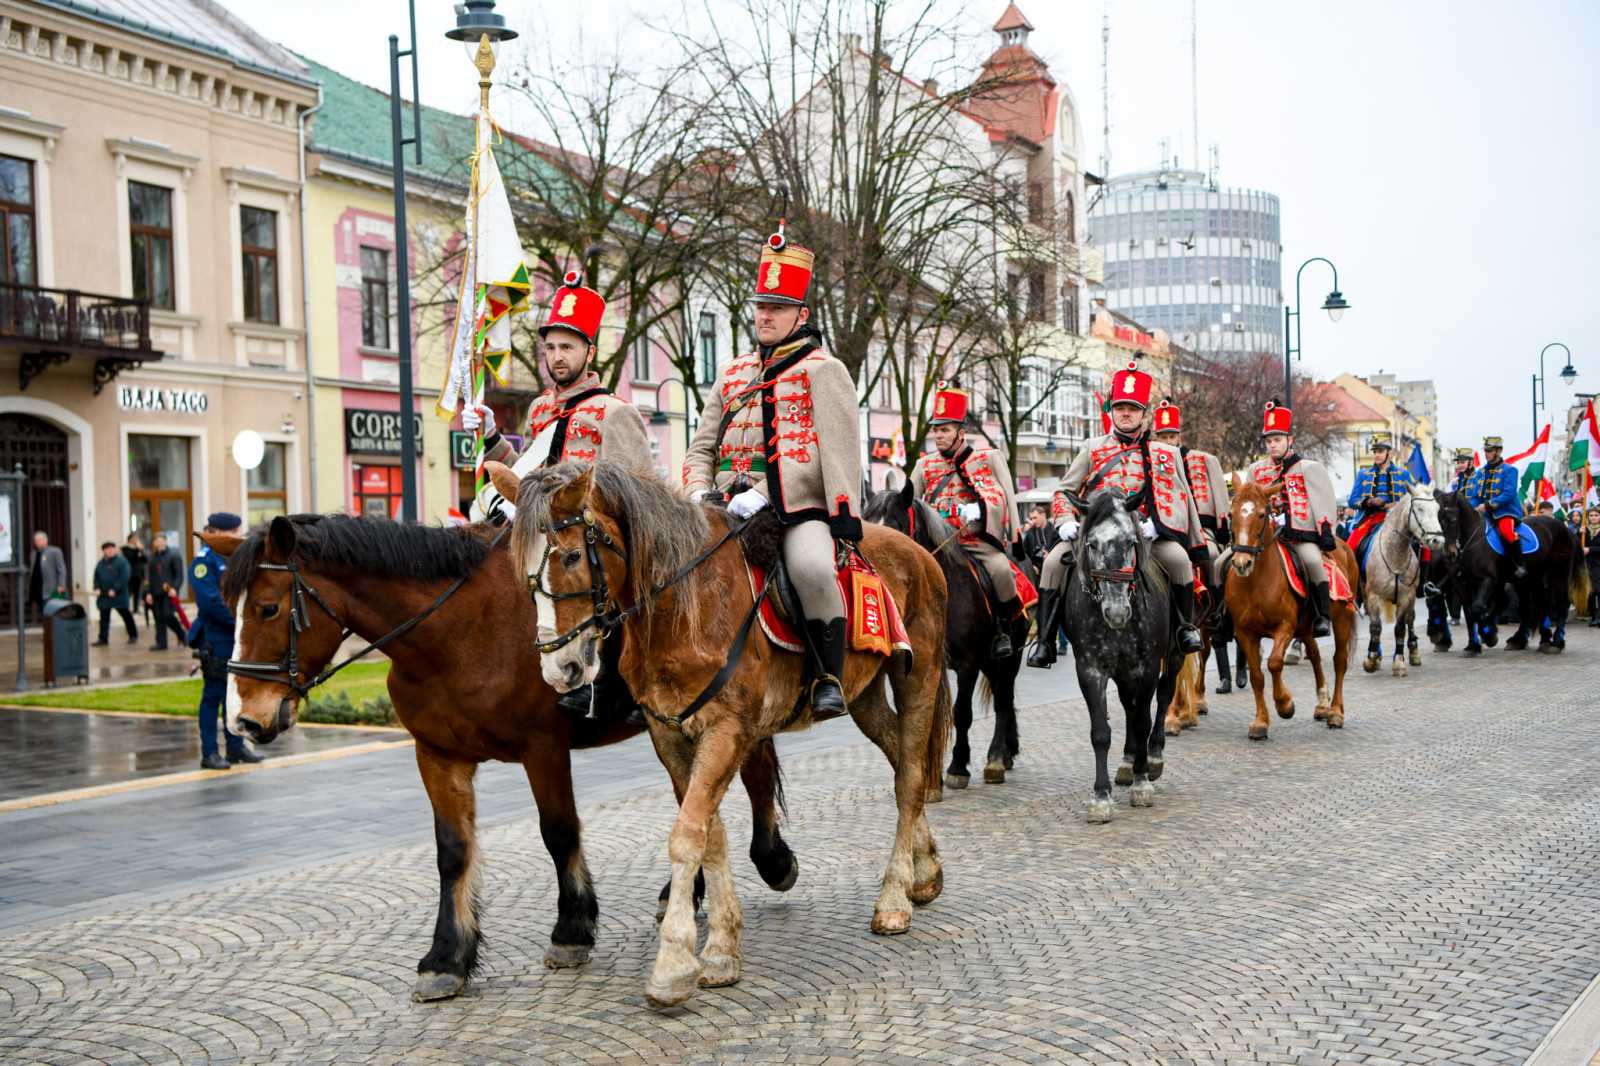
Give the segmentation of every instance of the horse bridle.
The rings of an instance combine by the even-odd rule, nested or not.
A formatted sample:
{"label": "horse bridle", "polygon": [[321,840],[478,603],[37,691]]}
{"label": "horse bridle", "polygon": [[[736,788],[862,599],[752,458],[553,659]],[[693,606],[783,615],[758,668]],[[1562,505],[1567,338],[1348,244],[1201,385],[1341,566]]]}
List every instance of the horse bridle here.
{"label": "horse bridle", "polygon": [[[288,647],[285,656],[274,662],[231,659],[226,664],[227,671],[238,677],[286,686],[296,699],[304,699],[309,692],[347,667],[398,639],[419,625],[456,593],[470,577],[470,572],[458,578],[426,608],[343,661],[325,668],[314,677],[302,684],[298,643],[300,634],[310,627],[307,596],[341,627],[340,646],[354,631],[340,619],[320,593],[303,577],[298,562],[284,563],[259,562],[256,569],[291,574]],[[489,543],[491,551],[510,529],[504,525]]]}
{"label": "horse bridle", "polygon": [[[602,638],[641,608],[642,602],[625,610],[618,607],[611,594],[599,551],[603,545],[628,563],[630,554],[608,532],[599,526],[591,509],[586,506],[580,512],[550,524],[540,531],[544,534],[545,548],[538,569],[527,578],[530,596],[545,595],[554,603],[589,596],[593,609],[591,615],[575,626],[548,641],[536,642],[535,647],[542,654],[559,650],[593,627]],[[590,588],[589,592],[554,593],[543,583],[554,547],[554,534],[580,524],[584,525],[585,555],[589,566]]]}

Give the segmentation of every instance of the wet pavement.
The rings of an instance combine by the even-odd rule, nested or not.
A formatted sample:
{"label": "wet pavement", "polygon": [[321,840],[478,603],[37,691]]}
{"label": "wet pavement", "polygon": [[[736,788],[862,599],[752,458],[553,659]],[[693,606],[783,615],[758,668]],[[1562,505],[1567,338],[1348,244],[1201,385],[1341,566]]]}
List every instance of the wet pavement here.
{"label": "wet pavement", "polygon": [[[109,646],[89,648],[89,685],[99,685],[186,677],[195,664],[188,649],[171,638],[165,651],[150,650],[154,630],[141,624],[139,641],[129,644],[118,622],[113,626]],[[29,690],[54,691],[45,687],[43,668],[43,632],[36,628],[25,632],[25,655]],[[15,629],[0,631],[0,696],[15,690],[18,656]],[[71,678],[63,678],[55,688],[62,690],[85,686]],[[92,642],[97,634],[97,621],[91,616],[89,638]]]}

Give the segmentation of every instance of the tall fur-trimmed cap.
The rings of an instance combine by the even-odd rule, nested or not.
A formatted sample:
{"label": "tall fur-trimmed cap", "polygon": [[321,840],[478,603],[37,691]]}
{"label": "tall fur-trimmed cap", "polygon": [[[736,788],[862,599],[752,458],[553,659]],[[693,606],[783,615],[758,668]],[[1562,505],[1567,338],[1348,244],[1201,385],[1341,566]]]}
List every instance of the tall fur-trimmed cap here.
{"label": "tall fur-trimmed cap", "polygon": [[1264,410],[1262,436],[1277,434],[1293,434],[1293,414],[1290,408],[1278,405],[1275,401],[1267,401]]}
{"label": "tall fur-trimmed cap", "polygon": [[555,290],[547,322],[537,330],[542,338],[552,329],[559,328],[569,330],[580,335],[590,344],[596,344],[598,332],[607,303],[598,291],[582,286],[582,273],[577,270],[569,270],[564,277],[562,286]]}

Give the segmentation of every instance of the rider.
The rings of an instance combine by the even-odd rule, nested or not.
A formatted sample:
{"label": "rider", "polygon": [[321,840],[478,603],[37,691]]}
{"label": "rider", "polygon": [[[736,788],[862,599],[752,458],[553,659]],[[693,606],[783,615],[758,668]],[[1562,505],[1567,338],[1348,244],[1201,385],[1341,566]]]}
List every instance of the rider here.
{"label": "rider", "polygon": [[1353,552],[1360,558],[1360,547],[1365,538],[1382,524],[1389,505],[1403,497],[1414,482],[1411,472],[1391,462],[1392,447],[1389,433],[1374,433],[1369,446],[1374,459],[1373,465],[1360,468],[1347,502],[1348,506],[1358,511],[1360,516],[1355,523],[1347,540]]}
{"label": "rider", "polygon": [[910,477],[913,491],[962,531],[958,543],[986,573],[998,623],[990,655],[1003,660],[1015,654],[1006,625],[1024,613],[1006,547],[1014,538],[1015,494],[1013,481],[1003,455],[994,448],[973,446],[965,440],[964,427],[968,412],[969,394],[954,382],[941,382],[936,397],[930,433],[937,451],[920,455]]}
{"label": "rider", "polygon": [[1485,465],[1473,474],[1465,489],[1466,501],[1481,512],[1499,531],[1506,558],[1512,562],[1514,577],[1520,580],[1526,576],[1519,536],[1520,519],[1523,515],[1519,494],[1519,473],[1516,467],[1505,463],[1503,459],[1503,439],[1499,436],[1486,436],[1483,441]]}
{"label": "rider", "polygon": [[[1180,407],[1164,399],[1154,412],[1154,436],[1157,441],[1179,448],[1184,460],[1186,476],[1195,505],[1210,562],[1206,574],[1214,590],[1220,590],[1221,576],[1218,565],[1220,548],[1227,540],[1227,528],[1231,507],[1227,484],[1220,460],[1211,453],[1182,445],[1182,416]],[[1226,652],[1228,640],[1227,630],[1224,624],[1213,631],[1212,642],[1216,655],[1221,686],[1218,693],[1228,693],[1232,687],[1229,657]]]}
{"label": "rider", "polygon": [[[1060,484],[1065,493],[1080,495],[1101,487],[1118,488],[1139,501],[1142,534],[1155,541],[1150,552],[1167,576],[1179,618],[1176,640],[1184,654],[1201,651],[1203,644],[1193,620],[1195,612],[1194,566],[1209,562],[1200,520],[1184,469],[1183,457],[1173,445],[1151,440],[1148,423],[1149,401],[1155,380],[1131,362],[1112,376],[1111,433],[1086,440]],[[1048,556],[1041,582],[1041,632],[1027,665],[1048,668],[1056,659],[1054,638],[1068,549],[1065,543],[1077,534],[1077,522],[1069,517],[1059,523],[1063,541]]]}
{"label": "rider", "polygon": [[826,351],[821,333],[812,325],[806,300],[815,260],[812,251],[787,242],[782,221],[761,251],[755,290],[754,329],[759,348],[728,363],[706,399],[700,423],[683,464],[683,485],[696,502],[715,494],[727,500],[730,514],[743,519],[770,505],[783,527],[783,559],[805,615],[805,634],[820,671],[811,694],[813,711],[823,715],[846,710],[842,681],[846,652],[845,605],[836,574],[837,541],[858,542],[862,536],[859,501],[862,473],[856,387],[846,366]]}
{"label": "rider", "polygon": [[[591,463],[603,460],[616,463],[643,477],[655,477],[648,435],[638,408],[614,395],[591,368],[606,304],[599,292],[581,285],[581,274],[570,270],[554,293],[547,323],[539,328],[540,345],[551,385],[531,405],[528,432],[529,443],[522,454],[536,456],[541,467],[567,462]],[[620,635],[607,638],[600,677],[606,690],[597,701],[591,684],[560,695],[558,702],[569,710],[590,715],[595,706],[635,719],[640,715],[615,666],[620,652]],[[469,431],[481,429],[484,436],[483,458],[510,465],[520,457],[497,429],[493,410],[481,403],[467,405],[462,412],[462,426]],[[484,513],[500,515],[501,496],[490,486],[485,489]]]}
{"label": "rider", "polygon": [[1451,493],[1464,492],[1476,473],[1476,453],[1470,448],[1456,448],[1453,453],[1454,469],[1454,477],[1448,489]]}
{"label": "rider", "polygon": [[1302,565],[1310,586],[1314,637],[1328,636],[1331,632],[1331,610],[1329,588],[1322,553],[1334,551],[1337,543],[1334,532],[1335,496],[1330,476],[1320,462],[1303,458],[1293,451],[1293,415],[1290,409],[1269,401],[1264,410],[1263,437],[1268,456],[1250,466],[1246,476],[1263,486],[1282,481],[1282,489],[1272,501],[1281,539],[1289,544]]}

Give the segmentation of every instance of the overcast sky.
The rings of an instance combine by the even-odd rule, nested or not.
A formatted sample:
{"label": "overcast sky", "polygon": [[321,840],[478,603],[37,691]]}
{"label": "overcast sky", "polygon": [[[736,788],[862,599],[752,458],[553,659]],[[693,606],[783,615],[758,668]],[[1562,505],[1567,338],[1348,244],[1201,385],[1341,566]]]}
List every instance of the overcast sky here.
{"label": "overcast sky", "polygon": [[[1305,270],[1304,363],[1318,377],[1385,370],[1437,381],[1442,439],[1448,447],[1499,432],[1516,451],[1530,442],[1530,379],[1546,342],[1569,344],[1579,376],[1571,389],[1559,380],[1562,352],[1551,351],[1549,400],[1559,417],[1577,391],[1600,391],[1600,318],[1596,315],[1600,219],[1590,187],[1600,173],[1600,5],[1590,0],[1529,0],[1513,5],[1488,0],[1198,0],[1200,143],[1219,145],[1222,183],[1271,191],[1282,199],[1286,294],[1292,299],[1295,267],[1312,255],[1332,259],[1352,310],[1335,326],[1317,309],[1332,280],[1320,264]],[[1184,0],[1111,0],[1112,171],[1148,168],[1157,162],[1161,138],[1192,161],[1189,3]],[[333,5],[323,0],[222,0],[258,31],[372,84],[387,86],[387,33],[405,33],[405,4],[392,0]],[[1030,42],[1079,102],[1091,162],[1101,156],[1101,0],[1018,0],[1036,30]],[[641,48],[640,11],[656,17],[669,5],[607,0],[562,5],[542,0],[502,0],[498,8],[527,36],[565,42],[582,30],[590,47]],[[458,45],[442,39],[454,16],[444,0],[417,0],[423,101],[463,112],[475,102],[475,78]],[[987,41],[1005,0],[965,1],[975,38]],[[508,103],[501,121],[517,125]]]}

